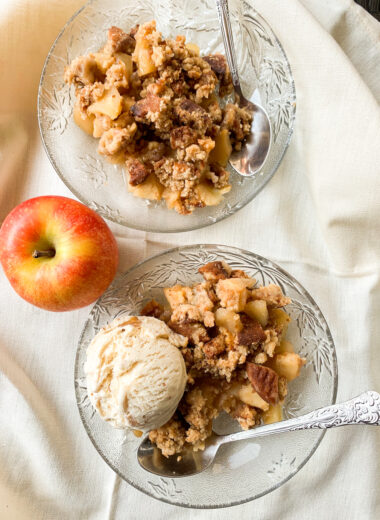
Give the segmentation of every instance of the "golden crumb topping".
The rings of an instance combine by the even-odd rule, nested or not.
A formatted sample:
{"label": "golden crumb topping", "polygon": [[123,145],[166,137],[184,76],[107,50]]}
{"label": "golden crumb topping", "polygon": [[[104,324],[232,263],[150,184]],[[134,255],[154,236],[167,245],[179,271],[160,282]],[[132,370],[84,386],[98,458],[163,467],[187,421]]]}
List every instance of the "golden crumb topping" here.
{"label": "golden crumb topping", "polygon": [[97,52],[75,58],[65,70],[65,81],[75,86],[77,102],[74,111],[74,119],[80,128],[99,140],[98,152],[113,162],[124,163],[129,175],[128,189],[135,196],[151,200],[166,200],[167,207],[183,214],[191,213],[195,208],[219,204],[224,194],[230,190],[229,175],[226,167],[231,151],[241,149],[241,143],[251,130],[252,114],[245,108],[241,108],[235,103],[221,103],[222,99],[233,92],[231,77],[225,57],[220,54],[201,56],[197,45],[186,42],[183,36],[165,40],[156,27],[156,23],[152,21],[132,29],[128,34],[116,26],[109,28],[106,45]]}
{"label": "golden crumb topping", "polygon": [[187,368],[188,380],[185,392],[176,412],[169,422],[158,429],[150,432],[150,439],[168,456],[181,452],[185,446],[191,446],[194,450],[203,449],[205,441],[212,433],[212,420],[223,410],[237,420],[243,429],[249,429],[263,421],[267,423],[281,420],[281,410],[287,391],[287,383],[298,376],[305,360],[295,353],[292,344],[285,339],[290,316],[281,308],[292,301],[282,293],[281,287],[272,284],[261,287],[242,270],[234,270],[223,261],[214,261],[203,266],[198,270],[205,280],[191,286],[174,285],[163,290],[171,310],[166,309],[155,301],[148,302],[141,311],[141,315],[154,316],[165,321],[172,330],[188,338],[186,346],[180,348]]}

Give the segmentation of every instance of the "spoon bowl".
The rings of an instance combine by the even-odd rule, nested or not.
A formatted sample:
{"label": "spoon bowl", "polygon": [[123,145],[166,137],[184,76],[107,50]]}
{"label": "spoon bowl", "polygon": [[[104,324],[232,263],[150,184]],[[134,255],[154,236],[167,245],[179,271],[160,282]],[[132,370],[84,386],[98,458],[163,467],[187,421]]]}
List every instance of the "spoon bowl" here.
{"label": "spoon bowl", "polygon": [[160,476],[174,478],[195,475],[207,469],[213,463],[219,447],[223,444],[281,433],[300,430],[323,429],[348,425],[371,425],[380,426],[380,395],[374,391],[368,391],[355,398],[339,404],[321,408],[299,417],[228,435],[218,435],[214,433],[206,441],[205,449],[195,452],[188,448],[183,451],[180,456],[176,455],[164,457],[159,449],[151,444],[148,437],[144,438],[139,447],[137,453],[138,462],[143,469]]}
{"label": "spoon bowl", "polygon": [[241,150],[234,152],[229,159],[230,163],[237,173],[245,177],[252,177],[261,170],[268,156],[271,144],[271,125],[268,115],[263,107],[248,100],[244,96],[241,88],[238,70],[228,6],[228,0],[216,0],[216,4],[225,51],[226,57],[231,74],[234,89],[238,103],[241,108],[247,108],[253,114],[253,120],[250,133],[246,139],[242,144]]}
{"label": "spoon bowl", "polygon": [[264,108],[260,106],[247,101],[246,104],[252,110],[253,118],[251,132],[244,142],[241,150],[235,152],[231,155],[229,160],[234,169],[241,175],[245,177],[252,177],[261,169],[269,153],[271,141],[271,128],[269,118]]}
{"label": "spoon bowl", "polygon": [[145,437],[139,446],[137,454],[138,461],[141,467],[151,473],[161,476],[170,478],[191,476],[201,472],[208,468],[213,462],[220,445],[220,443],[217,435],[214,434],[207,439],[205,450],[195,452],[190,447],[183,450],[180,456],[174,455],[167,457],[163,456],[161,450],[151,443],[148,436]]}

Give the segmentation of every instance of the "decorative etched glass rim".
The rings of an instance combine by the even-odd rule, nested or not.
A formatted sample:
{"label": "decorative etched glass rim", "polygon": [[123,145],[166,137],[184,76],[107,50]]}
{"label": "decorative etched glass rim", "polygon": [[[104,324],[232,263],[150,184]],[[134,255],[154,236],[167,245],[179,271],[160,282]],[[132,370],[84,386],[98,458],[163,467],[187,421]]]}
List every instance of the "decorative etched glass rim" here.
{"label": "decorative etched glass rim", "polygon": [[[267,175],[265,180],[257,190],[252,192],[251,196],[247,200],[245,204],[235,208],[233,213],[229,212],[221,214],[213,221],[205,220],[203,224],[196,224],[185,229],[170,229],[163,231],[154,230],[157,233],[175,233],[200,229],[221,221],[242,209],[251,202],[257,196],[273,177],[277,170],[289,146],[294,130],[294,125],[296,113],[296,91],[294,79],[288,58],[281,43],[268,23],[263,16],[262,17],[252,5],[251,7],[257,18],[263,20],[270,29],[273,36],[282,54],[289,73],[291,92],[294,100],[293,105],[293,110],[289,122],[287,138],[282,151],[277,158],[271,170]],[[38,123],[42,144],[52,166],[59,177],[78,200],[87,205],[91,204],[92,201],[81,195],[64,176],[58,166],[45,139],[42,127],[42,110],[41,103],[43,83],[49,61],[54,52],[56,45],[67,28],[78,15],[89,5],[96,0],[88,0],[82,7],[75,12],[65,24],[54,41],[45,60],[42,71],[39,84],[37,104]],[[127,223],[123,216],[116,216],[113,214],[109,214],[105,218],[123,226],[142,231],[147,231],[146,227],[135,224]]]}
{"label": "decorative etched glass rim", "polygon": [[[243,504],[257,499],[279,488],[297,474],[310,459],[317,449],[321,442],[327,430],[319,430],[319,435],[313,446],[299,465],[284,478],[266,490],[254,496],[241,500],[223,504],[209,506],[201,505],[192,505],[178,502],[174,503],[162,497],[158,497],[144,488],[131,481],[125,476],[108,460],[106,456],[98,446],[90,430],[87,426],[80,404],[79,387],[78,382],[79,360],[79,347],[82,343],[85,335],[86,326],[84,326],[78,342],[78,347],[75,358],[74,377],[74,387],[77,405],[80,417],[87,434],[96,450],[111,469],[123,480],[143,493],[153,498],[169,504],[192,509],[219,509]],[[201,249],[213,249],[216,251],[225,250],[249,256],[260,262],[265,262],[287,277],[314,306],[319,315],[320,319],[325,323],[325,332],[332,346],[332,371],[333,385],[330,405],[337,403],[336,400],[338,385],[338,369],[335,345],[329,326],[320,308],[306,289],[291,275],[285,270],[272,261],[258,254],[242,249],[236,247],[217,244],[193,244],[168,249],[147,258],[135,264],[121,275],[124,277],[145,264],[164,255],[179,252],[183,253],[190,249],[198,248]],[[182,478],[196,478],[196,475],[189,477]]]}

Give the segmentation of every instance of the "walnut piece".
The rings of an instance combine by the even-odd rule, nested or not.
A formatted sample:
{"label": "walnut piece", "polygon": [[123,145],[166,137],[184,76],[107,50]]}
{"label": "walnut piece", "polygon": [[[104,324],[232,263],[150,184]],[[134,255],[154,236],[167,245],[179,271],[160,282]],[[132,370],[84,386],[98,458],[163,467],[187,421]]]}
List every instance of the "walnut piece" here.
{"label": "walnut piece", "polygon": [[159,112],[161,108],[161,98],[155,95],[151,94],[146,97],[136,102],[130,109],[131,112],[137,121],[145,123],[149,123],[153,121],[154,114]]}
{"label": "walnut piece", "polygon": [[132,159],[128,162],[129,182],[132,186],[138,185],[145,181],[149,174],[145,165],[141,161]]}
{"label": "walnut piece", "polygon": [[253,363],[247,362],[246,367],[248,377],[254,389],[264,401],[273,405],[277,403],[279,398],[279,378],[277,373],[273,370],[271,368]]}
{"label": "walnut piece", "polygon": [[203,59],[209,63],[214,73],[219,77],[223,76],[227,71],[227,64],[225,56],[224,56],[220,54],[216,54],[212,55],[204,56]]}
{"label": "walnut piece", "polygon": [[230,267],[224,262],[220,261],[211,262],[206,264],[198,269],[198,272],[204,276],[205,280],[214,282],[223,279],[229,278],[231,271]]}
{"label": "walnut piece", "polygon": [[241,321],[243,326],[241,331],[238,333],[237,338],[238,344],[247,346],[256,345],[266,340],[266,335],[262,327],[259,322],[248,317],[249,316],[241,315]]}
{"label": "walnut piece", "polygon": [[172,129],[170,133],[170,144],[173,149],[186,148],[196,143],[198,138],[198,135],[196,131],[192,129],[188,126],[181,126]]}
{"label": "walnut piece", "polygon": [[128,34],[116,26],[112,26],[108,31],[108,39],[104,51],[111,54],[117,52],[121,52],[131,54],[134,50],[136,43],[132,31]]}
{"label": "walnut piece", "polygon": [[168,323],[168,325],[173,331],[186,337],[195,345],[202,345],[210,340],[210,338],[205,327],[201,323],[197,323],[175,322],[171,320]]}
{"label": "walnut piece", "polygon": [[196,128],[200,130],[203,128],[207,128],[211,125],[211,120],[205,109],[204,109],[198,104],[194,102],[189,99],[184,99],[175,107],[174,111],[180,122],[186,125],[192,125]]}
{"label": "walnut piece", "polygon": [[206,357],[211,358],[215,357],[225,351],[226,347],[223,335],[219,335],[215,338],[214,338],[208,342],[203,346],[203,350],[206,356]]}

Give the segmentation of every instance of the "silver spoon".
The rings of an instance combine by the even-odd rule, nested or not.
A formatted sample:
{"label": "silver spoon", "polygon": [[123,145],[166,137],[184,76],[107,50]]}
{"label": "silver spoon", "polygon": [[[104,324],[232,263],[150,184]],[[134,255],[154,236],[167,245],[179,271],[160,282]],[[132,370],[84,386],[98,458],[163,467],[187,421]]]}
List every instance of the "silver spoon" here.
{"label": "silver spoon", "polygon": [[151,444],[148,437],[144,438],[139,447],[137,453],[138,462],[145,470],[163,477],[181,477],[193,475],[202,472],[212,464],[221,445],[237,441],[251,439],[274,434],[299,430],[312,429],[321,429],[349,425],[364,424],[380,426],[380,395],[373,391],[368,391],[353,399],[339,404],[321,408],[300,417],[228,435],[218,435],[214,433],[206,442],[206,447],[203,451],[193,452],[190,448],[181,453],[181,457],[174,455],[168,458],[164,457],[159,449]]}
{"label": "silver spoon", "polygon": [[271,127],[269,118],[263,107],[251,102],[245,98],[242,92],[240,84],[235,53],[228,6],[228,0],[216,0],[216,3],[226,55],[227,60],[231,74],[235,92],[238,96],[240,107],[248,107],[253,113],[253,120],[251,132],[242,146],[242,149],[233,153],[229,160],[231,164],[239,174],[245,177],[251,177],[261,169],[268,155],[271,142]]}

